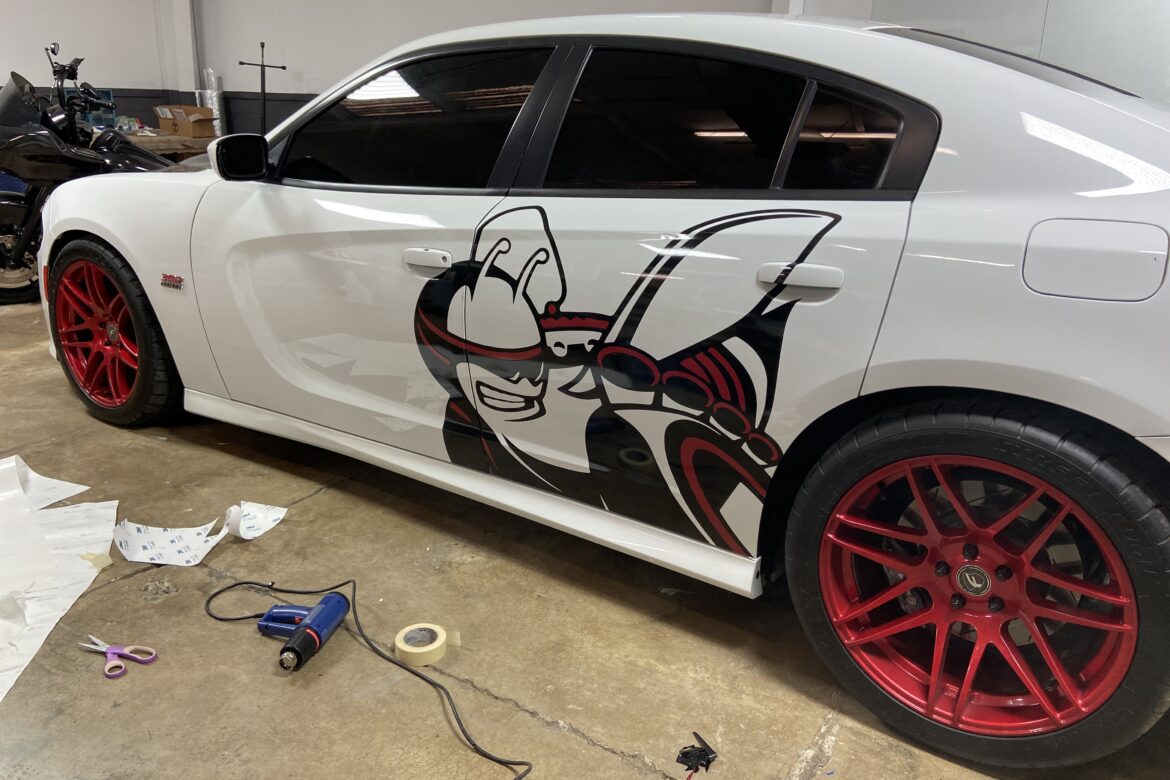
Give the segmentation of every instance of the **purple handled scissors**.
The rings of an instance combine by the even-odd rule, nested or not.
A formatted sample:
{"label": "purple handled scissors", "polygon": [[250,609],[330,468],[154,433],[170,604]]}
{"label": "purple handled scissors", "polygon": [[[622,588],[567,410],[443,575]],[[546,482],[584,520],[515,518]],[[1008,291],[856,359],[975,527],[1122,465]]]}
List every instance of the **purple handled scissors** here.
{"label": "purple handled scissors", "polygon": [[152,648],[138,645],[118,646],[112,646],[89,634],[92,644],[78,643],[85,649],[106,654],[107,663],[104,668],[104,676],[109,679],[115,679],[125,675],[127,668],[124,658],[140,664],[149,664],[154,662],[158,656],[157,652]]}

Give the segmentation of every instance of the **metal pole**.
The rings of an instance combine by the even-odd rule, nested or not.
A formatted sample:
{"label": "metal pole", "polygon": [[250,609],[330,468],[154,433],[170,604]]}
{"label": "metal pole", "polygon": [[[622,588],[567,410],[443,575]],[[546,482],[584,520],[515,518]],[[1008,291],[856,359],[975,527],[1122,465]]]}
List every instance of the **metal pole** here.
{"label": "metal pole", "polygon": [[261,135],[266,134],[266,78],[265,55],[265,42],[261,41],[260,46],[261,53],[260,60],[261,90]]}

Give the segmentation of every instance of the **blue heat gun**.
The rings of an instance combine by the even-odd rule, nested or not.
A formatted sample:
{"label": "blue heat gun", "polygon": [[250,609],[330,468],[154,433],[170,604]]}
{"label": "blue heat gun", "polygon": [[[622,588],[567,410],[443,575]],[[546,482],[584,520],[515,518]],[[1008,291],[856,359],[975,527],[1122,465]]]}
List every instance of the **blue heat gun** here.
{"label": "blue heat gun", "polygon": [[274,605],[259,620],[257,626],[260,634],[287,639],[279,655],[280,668],[291,671],[301,667],[319,650],[342,623],[350,608],[349,600],[342,594],[330,591],[313,607],[294,605]]}

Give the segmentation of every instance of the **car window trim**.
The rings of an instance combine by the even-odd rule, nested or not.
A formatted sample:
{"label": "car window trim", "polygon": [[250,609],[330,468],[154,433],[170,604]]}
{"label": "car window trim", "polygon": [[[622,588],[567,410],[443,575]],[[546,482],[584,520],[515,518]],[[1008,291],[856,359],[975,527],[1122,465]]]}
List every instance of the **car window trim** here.
{"label": "car window trim", "polygon": [[[746,191],[754,198],[806,200],[865,200],[856,193],[861,193],[873,200],[912,200],[922,182],[939,137],[941,123],[938,113],[927,104],[891,89],[827,67],[753,49],[681,39],[648,38],[641,36],[580,36],[561,73],[561,81],[551,93],[528,146],[510,194],[533,193],[553,197],[614,197],[743,198]],[[768,188],[753,190],[734,190],[715,188],[697,188],[693,190],[625,188],[598,189],[546,188],[542,187],[561,126],[592,51],[599,49],[617,49],[671,53],[718,59],[782,71],[892,111],[899,121],[899,132],[876,188],[815,190]],[[782,177],[778,158],[776,176]],[[831,197],[810,197],[831,192]]]}
{"label": "car window trim", "polygon": [[818,81],[806,77],[804,88],[795,113],[782,146],[773,175],[770,187],[774,189],[781,189],[800,138],[800,133],[808,117],[819,86]]}
{"label": "car window trim", "polygon": [[[555,89],[576,39],[571,36],[542,36],[538,37],[480,40],[420,49],[383,62],[335,88],[295,123],[270,139],[270,146],[285,144],[268,183],[304,188],[354,192],[423,195],[501,195],[506,193],[525,153],[533,129],[545,106],[549,93]],[[281,175],[293,139],[298,132],[358,87],[395,69],[415,62],[439,57],[490,51],[524,50],[522,49],[551,49],[550,54],[505,139],[485,187],[475,188],[361,184],[300,179]]]}

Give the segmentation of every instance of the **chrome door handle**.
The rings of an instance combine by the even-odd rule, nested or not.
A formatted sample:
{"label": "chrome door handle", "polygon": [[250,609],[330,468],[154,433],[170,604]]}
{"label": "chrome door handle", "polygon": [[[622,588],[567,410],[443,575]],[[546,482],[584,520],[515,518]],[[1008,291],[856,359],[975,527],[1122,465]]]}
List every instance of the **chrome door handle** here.
{"label": "chrome door handle", "polygon": [[452,260],[450,253],[446,251],[427,247],[416,247],[403,250],[403,261],[408,265],[422,268],[439,269],[445,269],[450,267]]}
{"label": "chrome door handle", "polygon": [[[775,284],[783,278],[783,283],[787,286],[795,286],[828,289],[837,289],[843,286],[845,275],[843,270],[837,267],[804,263],[794,267],[789,263],[775,262],[761,265],[758,272],[758,280],[767,284]],[[785,277],[784,272],[791,268]]]}

